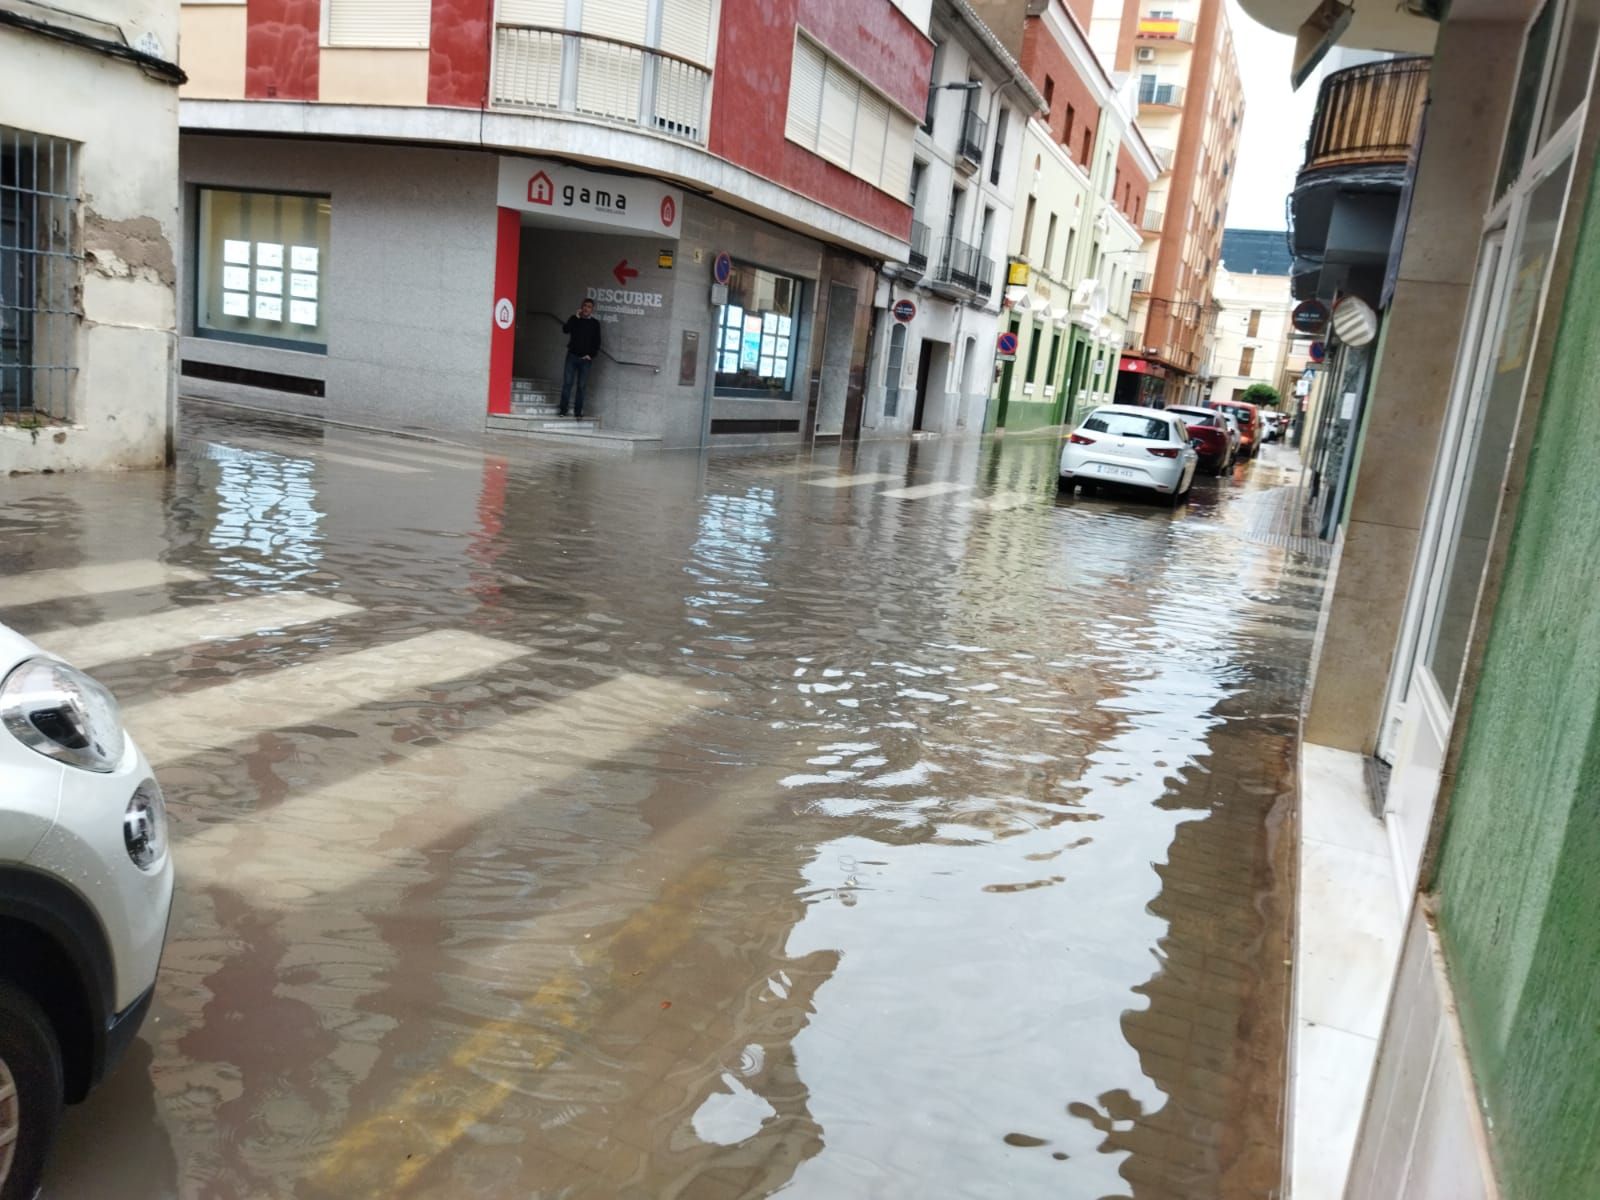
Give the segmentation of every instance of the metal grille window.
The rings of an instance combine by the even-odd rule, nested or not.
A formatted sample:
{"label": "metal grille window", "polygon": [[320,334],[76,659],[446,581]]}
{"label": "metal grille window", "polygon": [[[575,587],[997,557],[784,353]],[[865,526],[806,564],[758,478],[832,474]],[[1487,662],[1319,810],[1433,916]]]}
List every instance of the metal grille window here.
{"label": "metal grille window", "polygon": [[76,217],[75,144],[0,125],[0,420],[12,421],[40,416],[70,420],[80,313],[78,307],[80,268]]}

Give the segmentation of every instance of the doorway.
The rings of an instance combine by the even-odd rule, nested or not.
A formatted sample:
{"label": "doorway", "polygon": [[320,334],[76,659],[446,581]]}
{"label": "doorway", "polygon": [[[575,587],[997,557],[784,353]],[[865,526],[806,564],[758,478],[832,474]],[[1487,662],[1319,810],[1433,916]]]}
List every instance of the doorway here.
{"label": "doorway", "polygon": [[929,423],[931,416],[928,406],[930,394],[936,396],[940,402],[935,411],[942,411],[948,372],[949,344],[924,338],[921,345],[918,367],[915,405],[912,424],[912,431],[922,431],[931,428]]}
{"label": "doorway", "polygon": [[815,431],[818,437],[841,437],[844,428],[849,387],[851,359],[854,341],[857,291],[854,287],[836,283],[830,283]]}

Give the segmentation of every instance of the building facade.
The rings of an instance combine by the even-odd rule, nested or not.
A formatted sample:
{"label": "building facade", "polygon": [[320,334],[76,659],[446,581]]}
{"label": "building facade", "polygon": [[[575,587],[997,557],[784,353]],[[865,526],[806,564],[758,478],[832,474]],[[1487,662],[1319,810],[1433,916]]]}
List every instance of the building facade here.
{"label": "building facade", "polygon": [[178,9],[174,0],[72,0],[62,6],[29,6],[0,13],[0,71],[6,101],[0,108],[0,472],[157,467],[167,462],[173,402],[178,229]]}
{"label": "building facade", "polygon": [[[1600,230],[1595,221],[1600,141],[1593,89],[1600,32],[1591,6],[1566,0],[1455,0],[1448,4],[1361,7],[1342,37],[1357,46],[1423,55],[1325,79],[1301,185],[1323,182],[1335,159],[1395,170],[1391,115],[1421,69],[1424,110],[1389,195],[1364,196],[1356,174],[1328,187],[1332,220],[1308,232],[1333,248],[1339,291],[1357,296],[1377,280],[1379,329],[1334,306],[1334,340],[1370,346],[1370,383],[1358,391],[1341,378],[1317,385],[1352,443],[1304,726],[1295,1051],[1287,1193],[1299,1197],[1581,1197],[1600,1186],[1600,1150],[1590,1132],[1600,1101],[1593,915],[1600,906],[1593,748],[1600,733],[1592,543],[1600,512],[1587,446],[1600,409],[1592,362],[1600,332]],[[1244,0],[1247,11],[1287,33],[1305,19],[1303,4]],[[1386,261],[1358,261],[1386,211],[1396,229]]]}
{"label": "building facade", "polygon": [[1250,386],[1258,384],[1273,387],[1285,401],[1285,411],[1301,370],[1292,369],[1297,339],[1289,318],[1293,305],[1290,276],[1291,260],[1284,235],[1278,231],[1225,229],[1222,247],[1222,265],[1218,268],[1214,290],[1217,316],[1211,361],[1213,396],[1239,399]]}
{"label": "building facade", "polygon": [[1203,398],[1212,295],[1243,115],[1243,92],[1224,0],[1178,0],[1152,11],[1138,0],[1095,0],[1091,30],[1096,50],[1115,72],[1137,80],[1138,123],[1163,168],[1139,221],[1146,245],[1146,271],[1133,302],[1131,337],[1125,348],[1116,393],[1121,403],[1193,403]]}
{"label": "building facade", "polygon": [[1000,366],[988,425],[1014,430],[1070,422],[1092,404],[1109,401],[1126,332],[1135,283],[1144,268],[1139,223],[1159,167],[1133,120],[1133,84],[1117,87],[1089,44],[1085,12],[1061,0],[1039,5],[993,0],[983,10],[1005,40],[1017,47],[1024,70],[1048,105],[1028,126],[1009,249],[1004,330],[1016,338],[1014,357]]}
{"label": "building facade", "polygon": [[[862,423],[878,264],[908,256],[913,145],[933,55],[926,5],[795,0],[758,8],[693,0],[639,0],[618,6],[591,0],[326,0],[326,4],[185,3],[183,57],[195,70],[182,98],[185,285],[180,306],[184,392],[384,427],[520,433],[630,445],[690,446],[854,436]],[[587,297],[604,324],[583,427],[555,419],[564,353],[563,321]]]}
{"label": "building facade", "polygon": [[878,434],[982,431],[994,373],[996,332],[1004,286],[1001,274],[1029,118],[1046,104],[1006,48],[965,0],[934,0],[930,29],[935,47],[925,119],[916,132],[910,191],[913,219],[907,260],[886,266],[879,284],[866,431]]}

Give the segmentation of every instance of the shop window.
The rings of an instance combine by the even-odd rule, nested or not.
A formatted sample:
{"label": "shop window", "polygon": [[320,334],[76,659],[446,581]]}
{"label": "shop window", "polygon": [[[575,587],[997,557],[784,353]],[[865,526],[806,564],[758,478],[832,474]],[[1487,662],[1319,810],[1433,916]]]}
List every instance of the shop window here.
{"label": "shop window", "polygon": [[328,267],[331,200],[325,196],[201,189],[199,193],[199,228],[197,261],[195,331],[196,335],[280,345],[294,349],[320,351],[326,350],[325,280]]}
{"label": "shop window", "polygon": [[728,287],[728,303],[719,309],[716,384],[717,394],[770,399],[794,399],[794,379],[802,285],[802,280],[736,262]]}

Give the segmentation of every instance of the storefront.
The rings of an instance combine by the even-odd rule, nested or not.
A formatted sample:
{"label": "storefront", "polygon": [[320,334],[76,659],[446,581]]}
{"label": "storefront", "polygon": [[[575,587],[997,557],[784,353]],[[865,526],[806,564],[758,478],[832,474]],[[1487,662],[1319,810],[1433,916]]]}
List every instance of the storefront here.
{"label": "storefront", "polygon": [[1137,406],[1163,406],[1168,380],[1168,370],[1163,364],[1140,357],[1122,356],[1119,361],[1114,403]]}

